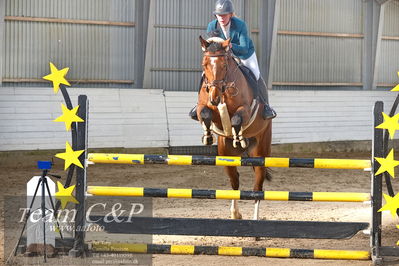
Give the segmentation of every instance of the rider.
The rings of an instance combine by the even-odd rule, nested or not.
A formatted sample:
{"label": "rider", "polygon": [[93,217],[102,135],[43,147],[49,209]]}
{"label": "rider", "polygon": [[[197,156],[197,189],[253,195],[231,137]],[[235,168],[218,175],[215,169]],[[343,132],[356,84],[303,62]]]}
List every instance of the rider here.
{"label": "rider", "polygon": [[[248,34],[246,23],[235,16],[232,2],[229,0],[217,0],[213,14],[217,17],[208,24],[207,33],[211,33],[213,36],[225,39],[231,38],[230,47],[234,55],[240,59],[242,65],[243,65],[250,69],[254,75],[257,81],[257,88],[259,99],[264,105],[264,108],[262,113],[263,119],[271,119],[276,117],[276,113],[269,105],[266,85],[263,79],[260,75],[259,67],[253,43]],[[189,114],[193,120],[198,120],[196,112],[196,105]]]}

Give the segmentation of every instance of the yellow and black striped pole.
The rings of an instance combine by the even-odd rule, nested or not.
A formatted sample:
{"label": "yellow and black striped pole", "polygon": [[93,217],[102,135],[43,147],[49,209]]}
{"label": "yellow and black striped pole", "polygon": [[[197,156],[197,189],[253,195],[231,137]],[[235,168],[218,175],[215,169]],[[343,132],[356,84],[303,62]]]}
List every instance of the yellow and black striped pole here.
{"label": "yellow and black striped pole", "polygon": [[135,154],[122,154],[100,153],[88,153],[88,161],[94,163],[123,164],[156,164],[179,165],[206,165],[229,166],[254,166],[277,167],[290,167],[313,168],[338,169],[360,169],[362,170],[371,168],[371,160],[344,159],[340,159],[296,158],[284,158],[262,157],[245,157],[223,156],[178,155],[157,155]]}
{"label": "yellow and black striped pole", "polygon": [[259,200],[286,201],[319,201],[342,202],[361,202],[370,201],[370,193],[335,192],[300,192],[278,191],[251,191],[229,190],[206,190],[192,189],[170,188],[154,188],[132,187],[91,186],[88,186],[87,191],[88,194],[94,196],[119,196],[142,197],[178,198],[216,199]]}
{"label": "yellow and black striped pole", "polygon": [[89,245],[90,250],[94,252],[116,252],[154,254],[169,254],[192,255],[214,255],[237,256],[257,256],[266,257],[289,258],[329,259],[346,260],[370,260],[370,252],[366,251],[350,250],[339,250],[317,249],[300,249],[278,248],[260,248],[238,247],[210,246],[178,245],[143,244],[120,243],[100,242],[94,242]]}

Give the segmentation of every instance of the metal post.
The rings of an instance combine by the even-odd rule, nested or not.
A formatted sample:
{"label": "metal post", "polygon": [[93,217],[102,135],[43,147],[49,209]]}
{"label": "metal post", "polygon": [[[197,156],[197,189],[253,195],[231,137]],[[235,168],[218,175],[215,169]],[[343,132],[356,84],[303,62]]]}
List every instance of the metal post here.
{"label": "metal post", "polygon": [[151,69],[152,65],[153,48],[155,36],[155,27],[154,29],[155,21],[155,12],[156,4],[155,0],[148,0],[149,4],[149,13],[148,18],[147,35],[145,53],[144,75],[143,84],[143,88],[150,88],[152,87],[151,80]]}
{"label": "metal post", "polygon": [[391,1],[393,0],[376,0],[380,5],[381,3],[381,5]]}
{"label": "metal post", "polygon": [[5,0],[0,0],[0,87],[2,86],[3,72],[3,67],[5,64],[4,60],[5,50],[5,19],[4,21],[5,13]]}
{"label": "metal post", "polygon": [[143,86],[144,72],[146,43],[147,37],[147,31],[149,6],[145,3],[148,1],[140,0],[136,0],[135,5],[135,15],[136,19],[135,28],[135,78],[134,76],[135,83],[134,87],[138,88],[142,88]]}
{"label": "metal post", "polygon": [[373,166],[371,178],[372,178],[371,182],[372,186],[371,190],[372,200],[371,202],[372,206],[372,217],[371,238],[371,242],[372,258],[374,262],[381,260],[380,252],[381,242],[381,231],[382,217],[381,212],[377,212],[382,206],[382,174],[376,175],[375,174],[380,166],[380,164],[373,158],[378,157],[386,157],[383,153],[383,130],[374,128],[383,122],[382,111],[383,113],[383,102],[379,101],[375,103],[373,114],[374,112],[374,122],[372,156],[372,160]]}
{"label": "metal post", "polygon": [[260,68],[268,89],[272,89],[272,74],[274,58],[276,49],[278,24],[280,9],[280,0],[267,0],[269,1],[262,0],[261,5],[259,11],[260,12],[259,19],[260,41],[262,49],[260,61]]}
{"label": "metal post", "polygon": [[84,120],[84,122],[78,124],[78,141],[77,150],[85,150],[79,158],[79,159],[84,168],[77,168],[76,189],[76,197],[79,203],[75,207],[76,210],[75,223],[74,248],[69,251],[69,255],[73,257],[77,257],[83,254],[85,249],[84,245],[85,233],[85,220],[86,208],[85,197],[87,184],[86,183],[86,165],[88,141],[87,135],[88,125],[88,100],[86,95],[79,95],[78,100],[79,107],[78,116]]}
{"label": "metal post", "polygon": [[247,1],[243,0],[242,2],[241,0],[241,11],[242,9],[241,15],[244,21],[246,21],[248,26],[248,31],[250,34],[252,27],[252,25],[250,23],[250,5],[249,1]]}
{"label": "metal post", "polygon": [[374,0],[369,0],[364,3],[364,14],[365,12],[364,21],[364,44],[362,66],[362,74],[363,90],[376,90],[376,83],[377,73],[379,62],[380,51],[382,32],[383,28],[384,10],[385,5],[381,4]]}

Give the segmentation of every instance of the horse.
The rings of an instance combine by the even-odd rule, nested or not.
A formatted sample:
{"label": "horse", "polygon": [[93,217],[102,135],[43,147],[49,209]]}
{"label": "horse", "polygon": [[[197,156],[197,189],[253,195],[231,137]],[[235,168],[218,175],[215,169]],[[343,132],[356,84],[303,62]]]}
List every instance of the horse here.
{"label": "horse", "polygon": [[[269,157],[271,153],[272,119],[264,120],[262,116],[263,105],[256,100],[256,95],[235,60],[230,49],[230,39],[224,40],[217,37],[213,37],[206,40],[199,36],[203,52],[202,66],[203,70],[203,78],[198,96],[197,111],[198,119],[204,130],[202,141],[204,145],[212,145],[214,141],[213,133],[217,134],[217,148],[219,156],[241,156],[245,153],[251,157]],[[264,180],[271,180],[271,175],[266,167],[255,166],[253,169],[255,176],[253,191],[262,191]],[[224,169],[229,178],[233,190],[239,190],[239,173],[236,166],[225,166]],[[232,200],[230,210],[232,219],[241,219],[242,216],[238,208],[237,200]],[[259,220],[259,200],[255,201],[253,220]]]}

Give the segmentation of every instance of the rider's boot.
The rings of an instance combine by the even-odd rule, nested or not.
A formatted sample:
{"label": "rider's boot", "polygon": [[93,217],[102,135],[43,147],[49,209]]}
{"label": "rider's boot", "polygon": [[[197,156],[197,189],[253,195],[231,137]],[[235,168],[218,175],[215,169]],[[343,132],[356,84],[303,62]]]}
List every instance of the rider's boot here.
{"label": "rider's boot", "polygon": [[197,105],[196,105],[190,110],[189,115],[191,118],[192,119],[198,121],[199,121],[197,114]]}
{"label": "rider's boot", "polygon": [[268,94],[266,84],[262,77],[261,76],[258,80],[257,85],[258,83],[258,95],[260,100],[264,105],[263,111],[262,112],[262,116],[264,120],[268,119],[272,119],[276,117],[278,115],[272,107],[270,107],[268,99]]}
{"label": "rider's boot", "polygon": [[[193,120],[199,121],[197,114],[197,105],[196,105],[190,110],[189,115]],[[199,94],[201,90],[203,81],[204,81],[204,75],[203,73],[200,81],[200,83],[198,93]]]}

